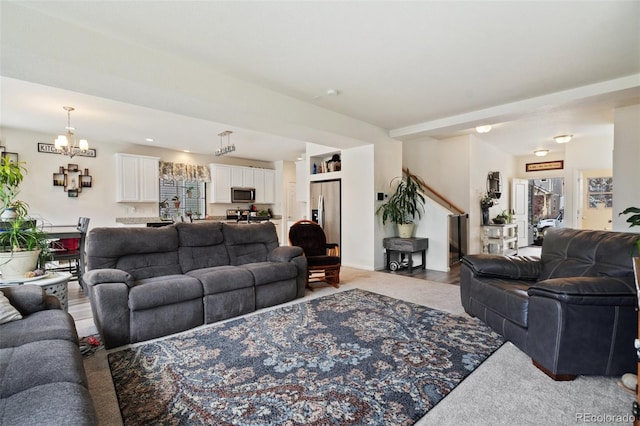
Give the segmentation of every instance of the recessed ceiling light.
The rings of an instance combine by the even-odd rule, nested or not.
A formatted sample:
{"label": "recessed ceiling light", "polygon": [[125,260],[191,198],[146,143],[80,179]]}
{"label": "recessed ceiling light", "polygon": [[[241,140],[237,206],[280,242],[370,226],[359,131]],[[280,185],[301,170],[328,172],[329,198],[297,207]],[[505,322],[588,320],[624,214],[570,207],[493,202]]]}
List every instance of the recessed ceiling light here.
{"label": "recessed ceiling light", "polygon": [[545,149],[541,149],[539,150],[535,150],[534,153],[537,156],[541,157],[546,156],[549,152],[550,151]]}
{"label": "recessed ceiling light", "polygon": [[557,135],[559,136],[555,136],[554,139],[557,143],[567,143],[572,140],[572,136],[574,135]]}
{"label": "recessed ceiling light", "polygon": [[192,152],[189,150],[185,150],[187,149],[183,150],[183,152],[188,153]]}
{"label": "recessed ceiling light", "polygon": [[479,133],[488,133],[490,130],[491,132],[492,126],[490,125],[481,125],[483,126],[478,126],[476,127],[476,131]]}
{"label": "recessed ceiling light", "polygon": [[154,139],[152,138],[146,138],[145,141],[148,142],[154,142]]}

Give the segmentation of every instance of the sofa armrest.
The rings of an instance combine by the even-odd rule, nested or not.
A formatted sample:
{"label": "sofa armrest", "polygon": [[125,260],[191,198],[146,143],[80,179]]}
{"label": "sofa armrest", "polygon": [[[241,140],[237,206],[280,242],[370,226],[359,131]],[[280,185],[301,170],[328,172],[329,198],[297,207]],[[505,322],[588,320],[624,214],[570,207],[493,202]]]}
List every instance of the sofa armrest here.
{"label": "sofa armrest", "polygon": [[303,248],[296,246],[279,246],[274,249],[268,254],[268,260],[276,262],[289,262],[294,258],[303,255]]}
{"label": "sofa armrest", "polygon": [[529,296],[536,296],[554,299],[567,304],[586,305],[627,306],[636,306],[636,296],[635,289],[629,287],[629,283],[623,279],[612,277],[567,277],[565,278],[557,278],[541,281],[529,288],[528,292]]}
{"label": "sofa armrest", "polygon": [[514,279],[535,281],[539,275],[542,269],[542,264],[539,257],[531,256],[506,256],[482,254],[463,256],[462,263],[471,269],[475,275],[490,277]]}
{"label": "sofa armrest", "polygon": [[83,275],[83,279],[87,286],[93,286],[101,284],[116,283],[125,283],[130,289],[134,284],[134,279],[127,271],[116,269],[104,268],[106,269],[96,269],[88,271]]}
{"label": "sofa armrest", "polygon": [[23,315],[28,315],[35,312],[50,309],[61,309],[61,305],[58,299],[54,296],[47,295],[42,287],[35,285],[27,285],[8,287],[2,289],[3,293],[14,307]]}

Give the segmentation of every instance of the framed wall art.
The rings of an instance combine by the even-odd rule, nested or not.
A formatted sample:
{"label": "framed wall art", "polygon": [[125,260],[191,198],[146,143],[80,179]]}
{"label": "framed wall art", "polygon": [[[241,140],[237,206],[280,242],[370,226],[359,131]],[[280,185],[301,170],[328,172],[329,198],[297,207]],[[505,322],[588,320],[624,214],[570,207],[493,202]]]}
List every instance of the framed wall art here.
{"label": "framed wall art", "polygon": [[14,153],[10,152],[2,151],[1,156],[7,158],[9,158],[10,162],[15,162],[16,164],[19,160],[18,153]]}

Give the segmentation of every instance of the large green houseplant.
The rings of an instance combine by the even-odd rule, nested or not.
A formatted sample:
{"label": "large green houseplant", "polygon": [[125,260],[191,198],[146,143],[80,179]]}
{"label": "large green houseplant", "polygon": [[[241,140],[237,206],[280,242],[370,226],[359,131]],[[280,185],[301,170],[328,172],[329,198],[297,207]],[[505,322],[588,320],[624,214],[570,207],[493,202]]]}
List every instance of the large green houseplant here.
{"label": "large green houseplant", "polygon": [[413,235],[414,221],[416,216],[420,219],[424,210],[424,205],[425,199],[421,192],[424,191],[424,187],[415,175],[411,174],[409,170],[405,169],[402,177],[394,178],[391,183],[392,186],[396,184],[395,190],[388,200],[377,209],[376,214],[381,216],[383,226],[388,222],[395,223],[398,227],[398,233],[401,238],[409,238]]}
{"label": "large green houseplant", "polygon": [[28,205],[24,202],[16,199],[22,182],[27,171],[23,163],[11,161],[3,156],[0,160],[0,201],[2,205],[2,210],[0,226],[0,271],[3,281],[17,280],[25,277],[25,273],[36,268],[39,260],[44,261],[49,254],[47,234],[38,226],[36,221],[28,217]]}
{"label": "large green houseplant", "polygon": [[[629,223],[629,227],[640,226],[640,208],[634,207],[628,207],[622,212],[618,214],[621,215],[632,214],[626,220],[627,223]],[[640,255],[640,236],[636,241],[638,251],[638,255]]]}

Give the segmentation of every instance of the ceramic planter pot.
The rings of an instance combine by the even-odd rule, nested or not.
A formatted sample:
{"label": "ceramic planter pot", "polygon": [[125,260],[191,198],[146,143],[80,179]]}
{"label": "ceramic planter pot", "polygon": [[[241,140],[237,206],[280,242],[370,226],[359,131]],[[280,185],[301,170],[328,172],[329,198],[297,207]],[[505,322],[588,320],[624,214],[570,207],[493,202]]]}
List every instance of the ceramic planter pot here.
{"label": "ceramic planter pot", "polygon": [[30,251],[0,252],[0,271],[2,274],[1,281],[19,280],[25,278],[25,273],[36,269],[40,250],[34,250]]}
{"label": "ceramic planter pot", "polygon": [[408,224],[397,224],[399,237],[402,238],[411,238],[413,235],[414,228],[415,224],[414,223],[410,223]]}

